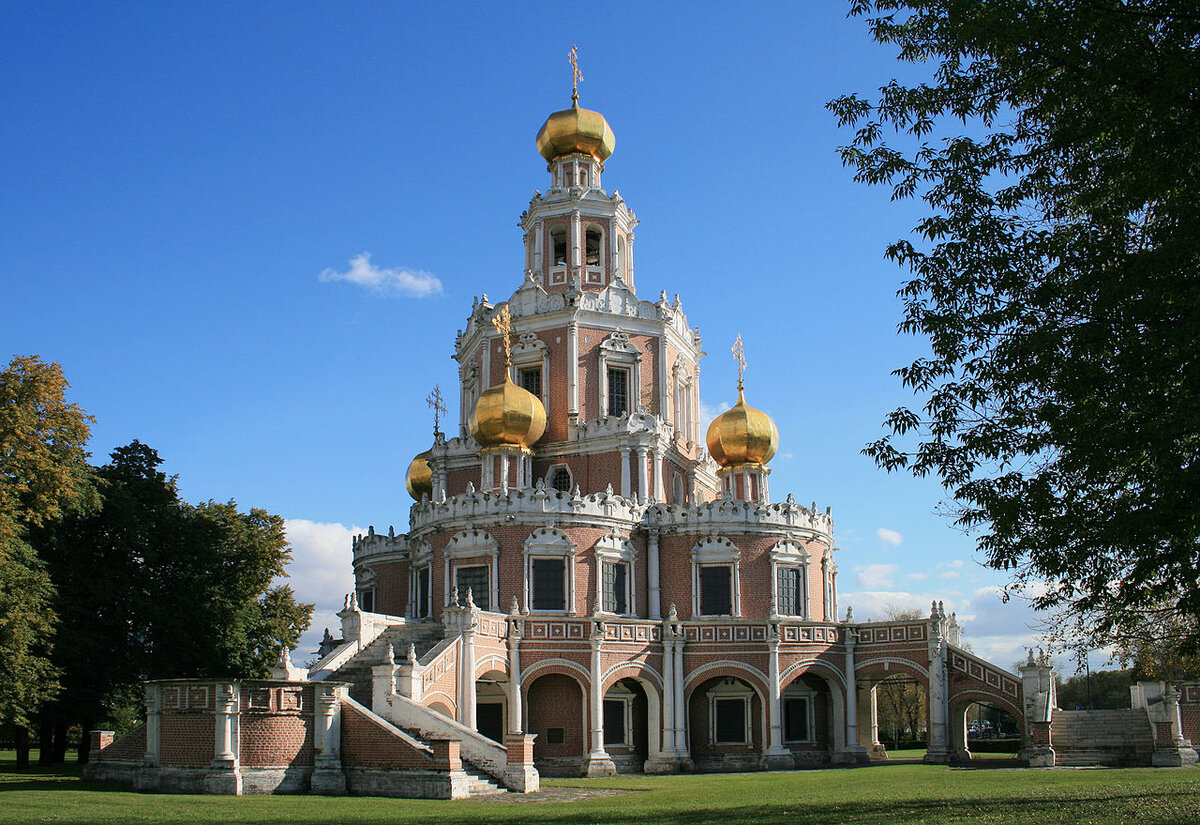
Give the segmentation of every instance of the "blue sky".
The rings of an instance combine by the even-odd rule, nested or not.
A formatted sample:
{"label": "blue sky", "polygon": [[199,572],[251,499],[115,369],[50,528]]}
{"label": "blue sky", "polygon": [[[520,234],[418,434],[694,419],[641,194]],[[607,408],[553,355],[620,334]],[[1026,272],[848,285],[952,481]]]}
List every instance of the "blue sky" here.
{"label": "blue sky", "polygon": [[[533,139],[547,114],[570,104],[569,47],[579,45],[582,105],[604,112],[618,137],[604,185],[620,192],[639,217],[635,262],[640,295],[680,294],[689,319],[703,334],[702,401],[712,411],[735,400],[736,367],[728,349],[739,332],[748,351],[747,400],[774,416],[782,437],[771,492],[834,507],[842,599],[863,619],[889,605],[924,607],[936,596],[958,611],[977,650],[1007,667],[1031,638],[1026,607],[1000,604],[993,591],[1005,578],[978,565],[971,541],[934,512],[943,494],[936,482],[885,474],[859,453],[890,409],[912,398],[889,373],[922,351],[922,341],[898,335],[900,270],[882,258],[885,245],[915,225],[920,207],[852,182],[835,149],[850,140],[823,106],[832,97],[920,74],[871,41],[862,20],[847,20],[843,1],[798,3],[459,3],[6,3],[1,10],[0,257],[4,265],[0,356],[35,353],[63,364],[73,399],[97,418],[91,449],[97,460],[136,437],[158,449],[188,500],[231,499],[285,516],[295,545],[294,586],[318,605],[317,636],[350,587],[348,534],[367,525],[404,527],[410,502],[402,484],[409,459],[428,445],[431,421],[424,399],[434,384],[454,385],[453,339],[480,292],[503,300],[521,283],[522,247],[516,219],[548,178]],[[410,274],[428,293],[382,292],[334,278],[364,252],[376,268]]]}

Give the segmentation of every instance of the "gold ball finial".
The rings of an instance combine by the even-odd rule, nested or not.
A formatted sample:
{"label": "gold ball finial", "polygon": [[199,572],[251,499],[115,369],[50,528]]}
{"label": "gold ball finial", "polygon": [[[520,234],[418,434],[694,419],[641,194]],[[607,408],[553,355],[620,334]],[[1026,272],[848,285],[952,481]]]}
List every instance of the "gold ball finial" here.
{"label": "gold ball finial", "polygon": [[578,49],[574,45],[567,55],[572,68],[573,87],[571,108],[552,113],[538,132],[536,143],[539,153],[549,162],[561,156],[579,153],[592,156],[602,163],[611,156],[615,146],[615,135],[602,114],[591,110],[580,108],[578,104],[579,96],[578,86],[583,77],[578,61]]}
{"label": "gold ball finial", "polygon": [[484,448],[503,446],[529,448],[544,434],[547,422],[545,408],[540,399],[511,381],[511,343],[512,325],[511,314],[506,303],[493,315],[492,324],[501,335],[505,353],[505,365],[503,382],[481,393],[469,418],[469,428],[476,441]]}
{"label": "gold ball finial", "polygon": [[711,457],[722,467],[749,465],[762,466],[769,462],[776,452],[778,445],[778,431],[772,419],[765,413],[746,404],[744,397],[744,372],[746,365],[744,347],[739,333],[732,350],[738,364],[738,401],[734,407],[714,419],[708,430],[706,441]]}

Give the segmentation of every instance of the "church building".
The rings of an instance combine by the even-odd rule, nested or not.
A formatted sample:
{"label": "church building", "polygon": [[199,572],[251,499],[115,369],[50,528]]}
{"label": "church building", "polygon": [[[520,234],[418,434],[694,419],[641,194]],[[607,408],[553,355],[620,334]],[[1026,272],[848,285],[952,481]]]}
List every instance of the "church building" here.
{"label": "church building", "polygon": [[268,680],[165,680],[146,686],[147,723],[119,740],[98,731],[88,777],[122,779],[144,789],[224,793],[301,792],[454,797],[495,790],[536,791],[541,775],[603,776],[616,773],[788,769],[884,760],[876,713],[876,686],[891,677],[918,682],[927,695],[927,762],[969,759],[966,713],[971,704],[990,705],[1016,718],[1030,764],[1055,764],[1050,734],[1055,692],[1049,664],[1031,657],[1018,677],[967,652],[956,620],[934,602],[926,619],[861,623],[840,608],[831,512],[771,489],[769,465],[780,438],[771,417],[751,406],[741,337],[732,347],[739,374],[735,404],[704,429],[700,420],[701,341],[678,296],[643,299],[636,293],[635,212],[602,180],[616,140],[603,114],[579,107],[577,91],[569,108],[550,114],[535,138],[550,180],[520,217],[525,269],[507,300],[476,299],[453,344],[459,379],[457,420],[443,422],[441,392],[430,397],[438,412],[431,444],[413,459],[405,481],[413,500],[405,532],[369,532],[353,540],[354,591],[345,600],[339,639],[327,632],[316,665],[294,667],[287,653]]}

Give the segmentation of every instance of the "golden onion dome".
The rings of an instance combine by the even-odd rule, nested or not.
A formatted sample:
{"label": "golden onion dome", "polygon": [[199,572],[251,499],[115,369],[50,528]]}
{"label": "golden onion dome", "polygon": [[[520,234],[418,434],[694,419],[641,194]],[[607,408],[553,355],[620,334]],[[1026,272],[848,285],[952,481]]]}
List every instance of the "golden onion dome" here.
{"label": "golden onion dome", "polygon": [[407,490],[414,500],[421,501],[423,494],[432,497],[432,471],[428,460],[431,456],[431,451],[425,451],[415,456],[408,468],[405,481]]}
{"label": "golden onion dome", "polygon": [[603,115],[595,111],[579,108],[576,102],[571,108],[555,112],[550,115],[537,134],[536,143],[539,152],[549,163],[558,157],[575,153],[591,155],[601,162],[611,156],[615,147],[615,135]]}
{"label": "golden onion dome", "polygon": [[469,425],[472,435],[483,448],[507,445],[529,448],[544,434],[546,427],[546,411],[541,401],[533,394],[518,386],[506,375],[504,382],[485,391],[480,395],[470,416]]}
{"label": "golden onion dome", "polygon": [[775,454],[778,444],[778,431],[773,421],[767,414],[746,404],[740,388],[737,405],[715,418],[709,428],[706,440],[710,455],[722,468],[748,464],[765,465]]}

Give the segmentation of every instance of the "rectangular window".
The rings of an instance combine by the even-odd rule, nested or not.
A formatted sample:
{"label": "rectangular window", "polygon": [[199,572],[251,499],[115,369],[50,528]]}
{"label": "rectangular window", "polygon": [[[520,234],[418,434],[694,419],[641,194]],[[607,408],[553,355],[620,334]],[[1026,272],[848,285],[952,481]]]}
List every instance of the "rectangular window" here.
{"label": "rectangular window", "polygon": [[624,369],[610,368],[607,371],[608,395],[608,415],[619,416],[629,411],[629,371]]}
{"label": "rectangular window", "polygon": [[426,567],[419,570],[417,574],[417,610],[416,615],[421,618],[430,616],[430,589],[431,581],[430,568]]}
{"label": "rectangular window", "polygon": [[716,715],[716,742],[721,743],[742,743],[746,742],[745,726],[746,700],[739,698],[732,699],[716,699],[714,705],[714,711]]}
{"label": "rectangular window", "polygon": [[557,558],[533,558],[531,565],[533,594],[532,599],[534,610],[566,610],[564,560]]}
{"label": "rectangular window", "polygon": [[358,592],[358,601],[361,612],[374,612],[374,590],[362,590]]}
{"label": "rectangular window", "polygon": [[810,737],[808,727],[808,700],[804,698],[785,698],[783,703],[784,721],[784,741],[808,741]]}
{"label": "rectangular window", "polygon": [[518,383],[524,389],[540,399],[542,396],[542,369],[539,367],[518,370]]}
{"label": "rectangular window", "polygon": [[731,586],[731,568],[727,564],[717,566],[703,566],[699,567],[700,591],[700,613],[704,615],[730,615],[732,611]]}
{"label": "rectangular window", "polygon": [[546,743],[552,745],[560,745],[565,743],[565,729],[561,727],[554,727],[546,729]]}
{"label": "rectangular window", "polygon": [[626,702],[622,700],[603,700],[603,721],[604,745],[626,745],[626,731],[625,727],[626,715]]}
{"label": "rectangular window", "polygon": [[455,584],[458,588],[460,604],[465,604],[468,587],[470,588],[474,604],[482,610],[490,610],[489,567],[482,565],[461,567],[455,568]]}
{"label": "rectangular window", "polygon": [[777,611],[780,615],[793,616],[802,615],[803,611],[802,588],[802,577],[800,568],[779,568],[777,574],[777,582],[778,600]]}
{"label": "rectangular window", "polygon": [[628,578],[628,564],[616,562],[603,562],[603,610],[610,613],[623,614],[628,613],[627,586]]}

